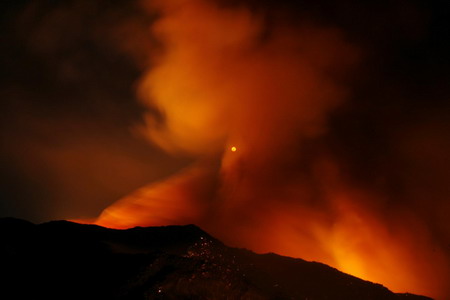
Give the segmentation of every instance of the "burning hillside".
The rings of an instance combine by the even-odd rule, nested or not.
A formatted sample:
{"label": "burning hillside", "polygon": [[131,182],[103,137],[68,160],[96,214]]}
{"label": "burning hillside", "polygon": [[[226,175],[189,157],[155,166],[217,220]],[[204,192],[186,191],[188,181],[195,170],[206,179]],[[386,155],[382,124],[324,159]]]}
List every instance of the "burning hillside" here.
{"label": "burning hillside", "polygon": [[246,250],[229,248],[194,225],[115,230],[66,222],[53,222],[36,225],[17,219],[0,219],[0,232],[4,239],[0,248],[1,270],[4,280],[4,287],[0,294],[9,299],[22,299],[32,297],[43,297],[47,299],[77,299],[81,298],[112,299],[297,299],[326,299],[425,300],[429,298],[406,294],[394,294],[384,287],[348,275],[322,264],[270,254],[258,255]]}

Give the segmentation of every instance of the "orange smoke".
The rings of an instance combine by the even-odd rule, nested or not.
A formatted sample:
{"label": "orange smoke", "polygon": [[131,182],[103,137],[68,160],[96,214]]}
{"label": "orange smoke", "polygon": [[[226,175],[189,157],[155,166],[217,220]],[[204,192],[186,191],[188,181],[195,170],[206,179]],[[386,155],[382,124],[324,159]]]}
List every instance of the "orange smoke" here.
{"label": "orange smoke", "polygon": [[442,298],[449,292],[445,282],[449,277],[448,260],[439,247],[434,244],[424,225],[408,210],[384,214],[383,197],[354,187],[330,154],[316,145],[327,129],[327,118],[332,110],[344,102],[348,89],[343,82],[359,59],[355,47],[346,42],[343,34],[338,29],[322,27],[306,20],[290,26],[278,19],[269,26],[263,16],[256,16],[243,8],[219,8],[209,2],[197,0],[185,1],[161,1],[146,8],[157,11],[162,15],[152,28],[152,33],[160,40],[164,49],[154,60],[153,66],[143,75],[138,92],[143,103],[160,111],[162,117],[146,116],[145,132],[150,140],[170,152],[195,156],[201,162],[165,181],[144,187],[107,208],[95,222],[100,225],[119,228],[139,226],[195,223],[230,245],[246,247],[259,252],[270,252],[324,262],[351,274],[383,284],[397,292],[412,292]]}
{"label": "orange smoke", "polygon": [[197,222],[206,212],[208,204],[205,200],[212,194],[215,180],[214,170],[211,166],[198,165],[183,171],[179,174],[173,176],[167,180],[151,184],[140,189],[123,199],[117,202],[112,206],[104,210],[95,223],[106,227],[119,228],[128,228],[136,226],[157,226],[179,224],[191,224]]}

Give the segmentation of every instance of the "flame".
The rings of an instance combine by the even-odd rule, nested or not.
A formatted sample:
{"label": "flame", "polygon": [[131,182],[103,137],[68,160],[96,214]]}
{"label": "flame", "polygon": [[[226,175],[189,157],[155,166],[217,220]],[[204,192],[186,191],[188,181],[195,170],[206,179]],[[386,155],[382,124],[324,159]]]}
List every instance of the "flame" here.
{"label": "flame", "polygon": [[307,21],[294,25],[279,20],[269,28],[263,17],[242,8],[218,7],[209,2],[197,0],[187,1],[158,1],[146,7],[150,10],[157,10],[162,16],[152,27],[152,32],[166,47],[142,78],[138,91],[142,102],[161,111],[162,119],[155,119],[153,114],[147,114],[145,132],[150,140],[169,152],[195,156],[202,162],[165,180],[142,188],[105,209],[95,223],[104,226],[118,228],[142,226],[196,223],[228,244],[263,252],[272,252],[326,263],[343,271],[384,285],[397,292],[412,292],[442,298],[448,294],[449,262],[441,247],[434,243],[426,225],[406,209],[386,213],[385,196],[353,186],[351,178],[341,171],[339,163],[332,155],[311,145],[326,133],[328,114],[345,101],[348,90],[340,78],[351,72],[359,57],[356,47],[346,42],[343,34],[337,28],[326,28]]}

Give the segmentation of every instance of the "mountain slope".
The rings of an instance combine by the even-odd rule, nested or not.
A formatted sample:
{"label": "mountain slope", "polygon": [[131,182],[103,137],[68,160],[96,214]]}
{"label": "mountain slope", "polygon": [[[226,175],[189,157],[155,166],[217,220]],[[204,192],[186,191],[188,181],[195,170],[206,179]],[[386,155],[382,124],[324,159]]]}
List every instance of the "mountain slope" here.
{"label": "mountain slope", "polygon": [[60,299],[316,299],[343,299],[347,300],[376,299],[399,299],[424,300],[430,298],[406,294],[394,294],[382,286],[353,277],[323,264],[269,254],[259,255],[247,250],[227,247],[194,225],[139,228],[124,230],[114,230],[92,225],[84,225],[63,221],[57,221],[36,225],[20,219],[0,219],[0,257],[2,281],[0,299],[25,299],[29,298]]}

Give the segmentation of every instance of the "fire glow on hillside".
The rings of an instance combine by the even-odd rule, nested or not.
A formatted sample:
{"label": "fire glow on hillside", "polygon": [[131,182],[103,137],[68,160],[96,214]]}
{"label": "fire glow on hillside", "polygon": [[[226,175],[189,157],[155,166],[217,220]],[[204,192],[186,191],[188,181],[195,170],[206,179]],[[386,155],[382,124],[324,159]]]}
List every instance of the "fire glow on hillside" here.
{"label": "fire glow on hillside", "polygon": [[94,223],[107,227],[120,228],[194,223],[229,245],[248,248],[257,252],[269,252],[323,262],[350,274],[384,285],[397,292],[409,292],[439,297],[445,295],[449,278],[448,258],[436,243],[424,223],[405,207],[387,211],[386,195],[367,190],[356,185],[333,154],[320,144],[321,138],[326,134],[330,115],[344,103],[351,92],[351,79],[363,58],[357,45],[350,43],[339,29],[304,20],[288,23],[280,15],[270,20],[245,8],[221,7],[202,0],[151,1],[145,8],[160,15],[150,31],[163,44],[161,52],[152,56],[152,67],[142,76],[137,93],[144,104],[161,112],[161,119],[148,114],[144,131],[151,141],[170,153],[196,157],[197,163],[162,181],[143,187],[106,208]]}

